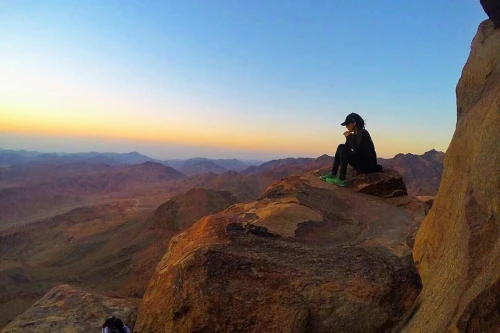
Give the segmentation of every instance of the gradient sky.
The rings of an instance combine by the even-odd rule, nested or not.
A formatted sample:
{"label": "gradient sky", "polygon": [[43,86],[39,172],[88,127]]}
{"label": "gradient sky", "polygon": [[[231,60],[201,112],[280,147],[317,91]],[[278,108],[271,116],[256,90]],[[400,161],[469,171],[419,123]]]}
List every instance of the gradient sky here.
{"label": "gradient sky", "polygon": [[455,87],[470,50],[470,44],[480,22],[487,18],[477,0],[410,1],[392,0],[331,0],[327,1],[255,0],[75,1],[16,1],[0,1],[0,148],[64,152],[105,151],[125,152],[136,151],[158,158],[183,158],[199,156],[218,158],[256,158],[267,159],[294,156],[316,157],[324,153],[333,154],[337,144],[342,143],[344,128],[339,125],[348,113],[357,112],[365,118],[380,157],[391,157],[400,152],[422,153],[433,148],[445,151],[452,137],[456,120]]}

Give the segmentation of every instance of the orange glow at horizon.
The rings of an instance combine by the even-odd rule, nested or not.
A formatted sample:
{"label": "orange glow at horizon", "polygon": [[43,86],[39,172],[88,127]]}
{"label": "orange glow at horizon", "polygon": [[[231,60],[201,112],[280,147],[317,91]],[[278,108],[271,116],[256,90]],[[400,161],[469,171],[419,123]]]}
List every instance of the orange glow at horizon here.
{"label": "orange glow at horizon", "polygon": [[[144,143],[165,144],[175,144],[211,148],[222,148],[239,151],[288,154],[290,156],[299,156],[316,157],[323,154],[334,155],[336,145],[342,142],[340,136],[336,138],[334,133],[327,139],[321,137],[315,138],[291,140],[287,138],[270,138],[260,133],[253,136],[243,135],[236,133],[222,133],[218,135],[209,132],[194,134],[192,132],[179,130],[175,131],[162,125],[150,125],[145,130],[142,124],[135,126],[119,127],[124,124],[111,124],[88,121],[84,124],[80,123],[73,123],[53,122],[53,119],[40,119],[22,120],[11,115],[7,118],[0,108],[0,132],[27,135],[40,135],[52,137],[69,137],[79,139],[130,140]],[[406,153],[411,152],[417,154],[423,153],[428,150],[428,142],[413,142],[401,140],[396,143],[389,138],[375,136],[376,149],[379,157],[389,158],[399,153]],[[414,148],[410,151],[403,148],[409,145]]]}
{"label": "orange glow at horizon", "polygon": [[142,121],[135,119],[119,118],[112,121],[91,114],[87,116],[83,115],[76,117],[72,114],[66,114],[62,112],[53,113],[40,111],[28,111],[24,109],[14,108],[0,108],[0,131],[21,134],[30,134],[50,136],[64,136],[85,139],[92,139],[99,138],[117,140],[123,139],[144,142],[187,145],[202,147],[215,147],[236,150],[294,153],[299,152],[308,152],[315,143],[298,138],[297,142],[277,131],[272,133],[262,130],[247,135],[245,129],[225,128],[223,130],[215,128],[208,128],[200,129],[199,126],[173,124]]}

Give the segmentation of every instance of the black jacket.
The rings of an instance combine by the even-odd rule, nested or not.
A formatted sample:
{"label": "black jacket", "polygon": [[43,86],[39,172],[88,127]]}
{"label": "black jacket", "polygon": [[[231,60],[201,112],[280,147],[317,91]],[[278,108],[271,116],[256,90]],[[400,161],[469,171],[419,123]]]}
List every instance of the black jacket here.
{"label": "black jacket", "polygon": [[352,134],[346,137],[346,144],[350,147],[354,154],[357,161],[363,165],[363,169],[369,169],[377,167],[377,157],[373,142],[370,135],[368,131],[362,128],[357,134]]}

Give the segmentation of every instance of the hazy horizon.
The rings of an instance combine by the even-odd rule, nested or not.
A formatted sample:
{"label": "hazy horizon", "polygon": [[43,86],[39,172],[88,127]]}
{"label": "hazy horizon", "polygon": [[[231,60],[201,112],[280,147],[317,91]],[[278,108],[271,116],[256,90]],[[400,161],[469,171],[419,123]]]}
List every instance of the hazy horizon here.
{"label": "hazy horizon", "polygon": [[[121,145],[119,150],[108,150],[104,149],[98,150],[88,150],[84,149],[72,151],[60,150],[56,151],[52,150],[40,149],[10,148],[0,147],[0,150],[33,152],[40,153],[70,154],[81,153],[119,153],[123,154],[132,153],[138,153],[157,160],[183,160],[196,158],[219,159],[237,159],[243,161],[257,161],[264,162],[278,159],[291,158],[317,158],[323,155],[323,154],[316,156],[305,156],[300,155],[294,156],[284,156],[270,155],[266,158],[250,157],[246,152],[237,152],[232,154],[229,152],[222,156],[216,157],[209,155],[185,155],[184,157],[180,157],[171,155],[161,155],[150,154],[142,150],[127,150],[128,145]],[[437,149],[432,148],[424,152],[419,153],[411,152],[400,152],[391,156],[377,156],[381,158],[392,158],[401,153],[406,154],[422,155],[424,153],[434,149],[435,151],[441,151]],[[333,154],[323,153],[327,155],[333,156]],[[181,153],[179,156],[183,156]]]}
{"label": "hazy horizon", "polygon": [[49,1],[0,2],[0,16],[3,26],[0,38],[0,148],[55,152],[139,152],[158,159],[199,157],[267,160],[288,157],[315,157],[325,154],[333,155],[337,145],[343,142],[343,128],[340,124],[348,113],[357,112],[365,118],[379,157],[389,158],[399,153],[421,154],[432,149],[446,151],[455,128],[456,117],[455,88],[470,50],[470,42],[485,15],[479,3],[463,0],[404,2],[385,0],[374,3],[362,1],[260,1],[242,2],[220,1],[145,2],[125,1]]}

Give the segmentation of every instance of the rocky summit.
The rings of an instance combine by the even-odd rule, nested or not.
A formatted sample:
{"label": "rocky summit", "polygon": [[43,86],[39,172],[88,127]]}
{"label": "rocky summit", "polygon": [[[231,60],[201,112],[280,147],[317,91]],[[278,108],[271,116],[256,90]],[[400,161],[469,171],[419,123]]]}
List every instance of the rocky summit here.
{"label": "rocky summit", "polygon": [[29,309],[5,327],[0,333],[21,333],[29,332],[36,333],[59,332],[99,332],[106,318],[113,316],[120,318],[130,327],[133,327],[135,321],[137,305],[137,300],[118,299],[110,298],[80,290],[67,285],[60,285],[50,290],[43,298],[38,301]]}
{"label": "rocky summit", "polygon": [[304,175],[289,177],[271,186],[254,202],[234,205],[223,212],[202,218],[185,232],[173,238],[168,251],[157,267],[140,305],[134,332],[378,332],[390,330],[411,307],[420,290],[420,280],[411,259],[411,251],[405,242],[414,219],[409,213],[382,198],[357,192],[357,185],[352,184],[347,188],[339,188],[322,181],[312,172]]}
{"label": "rocky summit", "polygon": [[[416,302],[410,319],[402,332],[472,332],[491,333],[500,331],[500,172],[500,67],[500,29],[496,28],[491,20],[481,23],[473,41],[470,54],[457,87],[457,127],[445,157],[445,165],[442,182],[432,208],[419,230],[415,241],[414,256],[423,284],[423,291]],[[480,1],[484,5],[489,3],[498,8],[498,1]]]}

